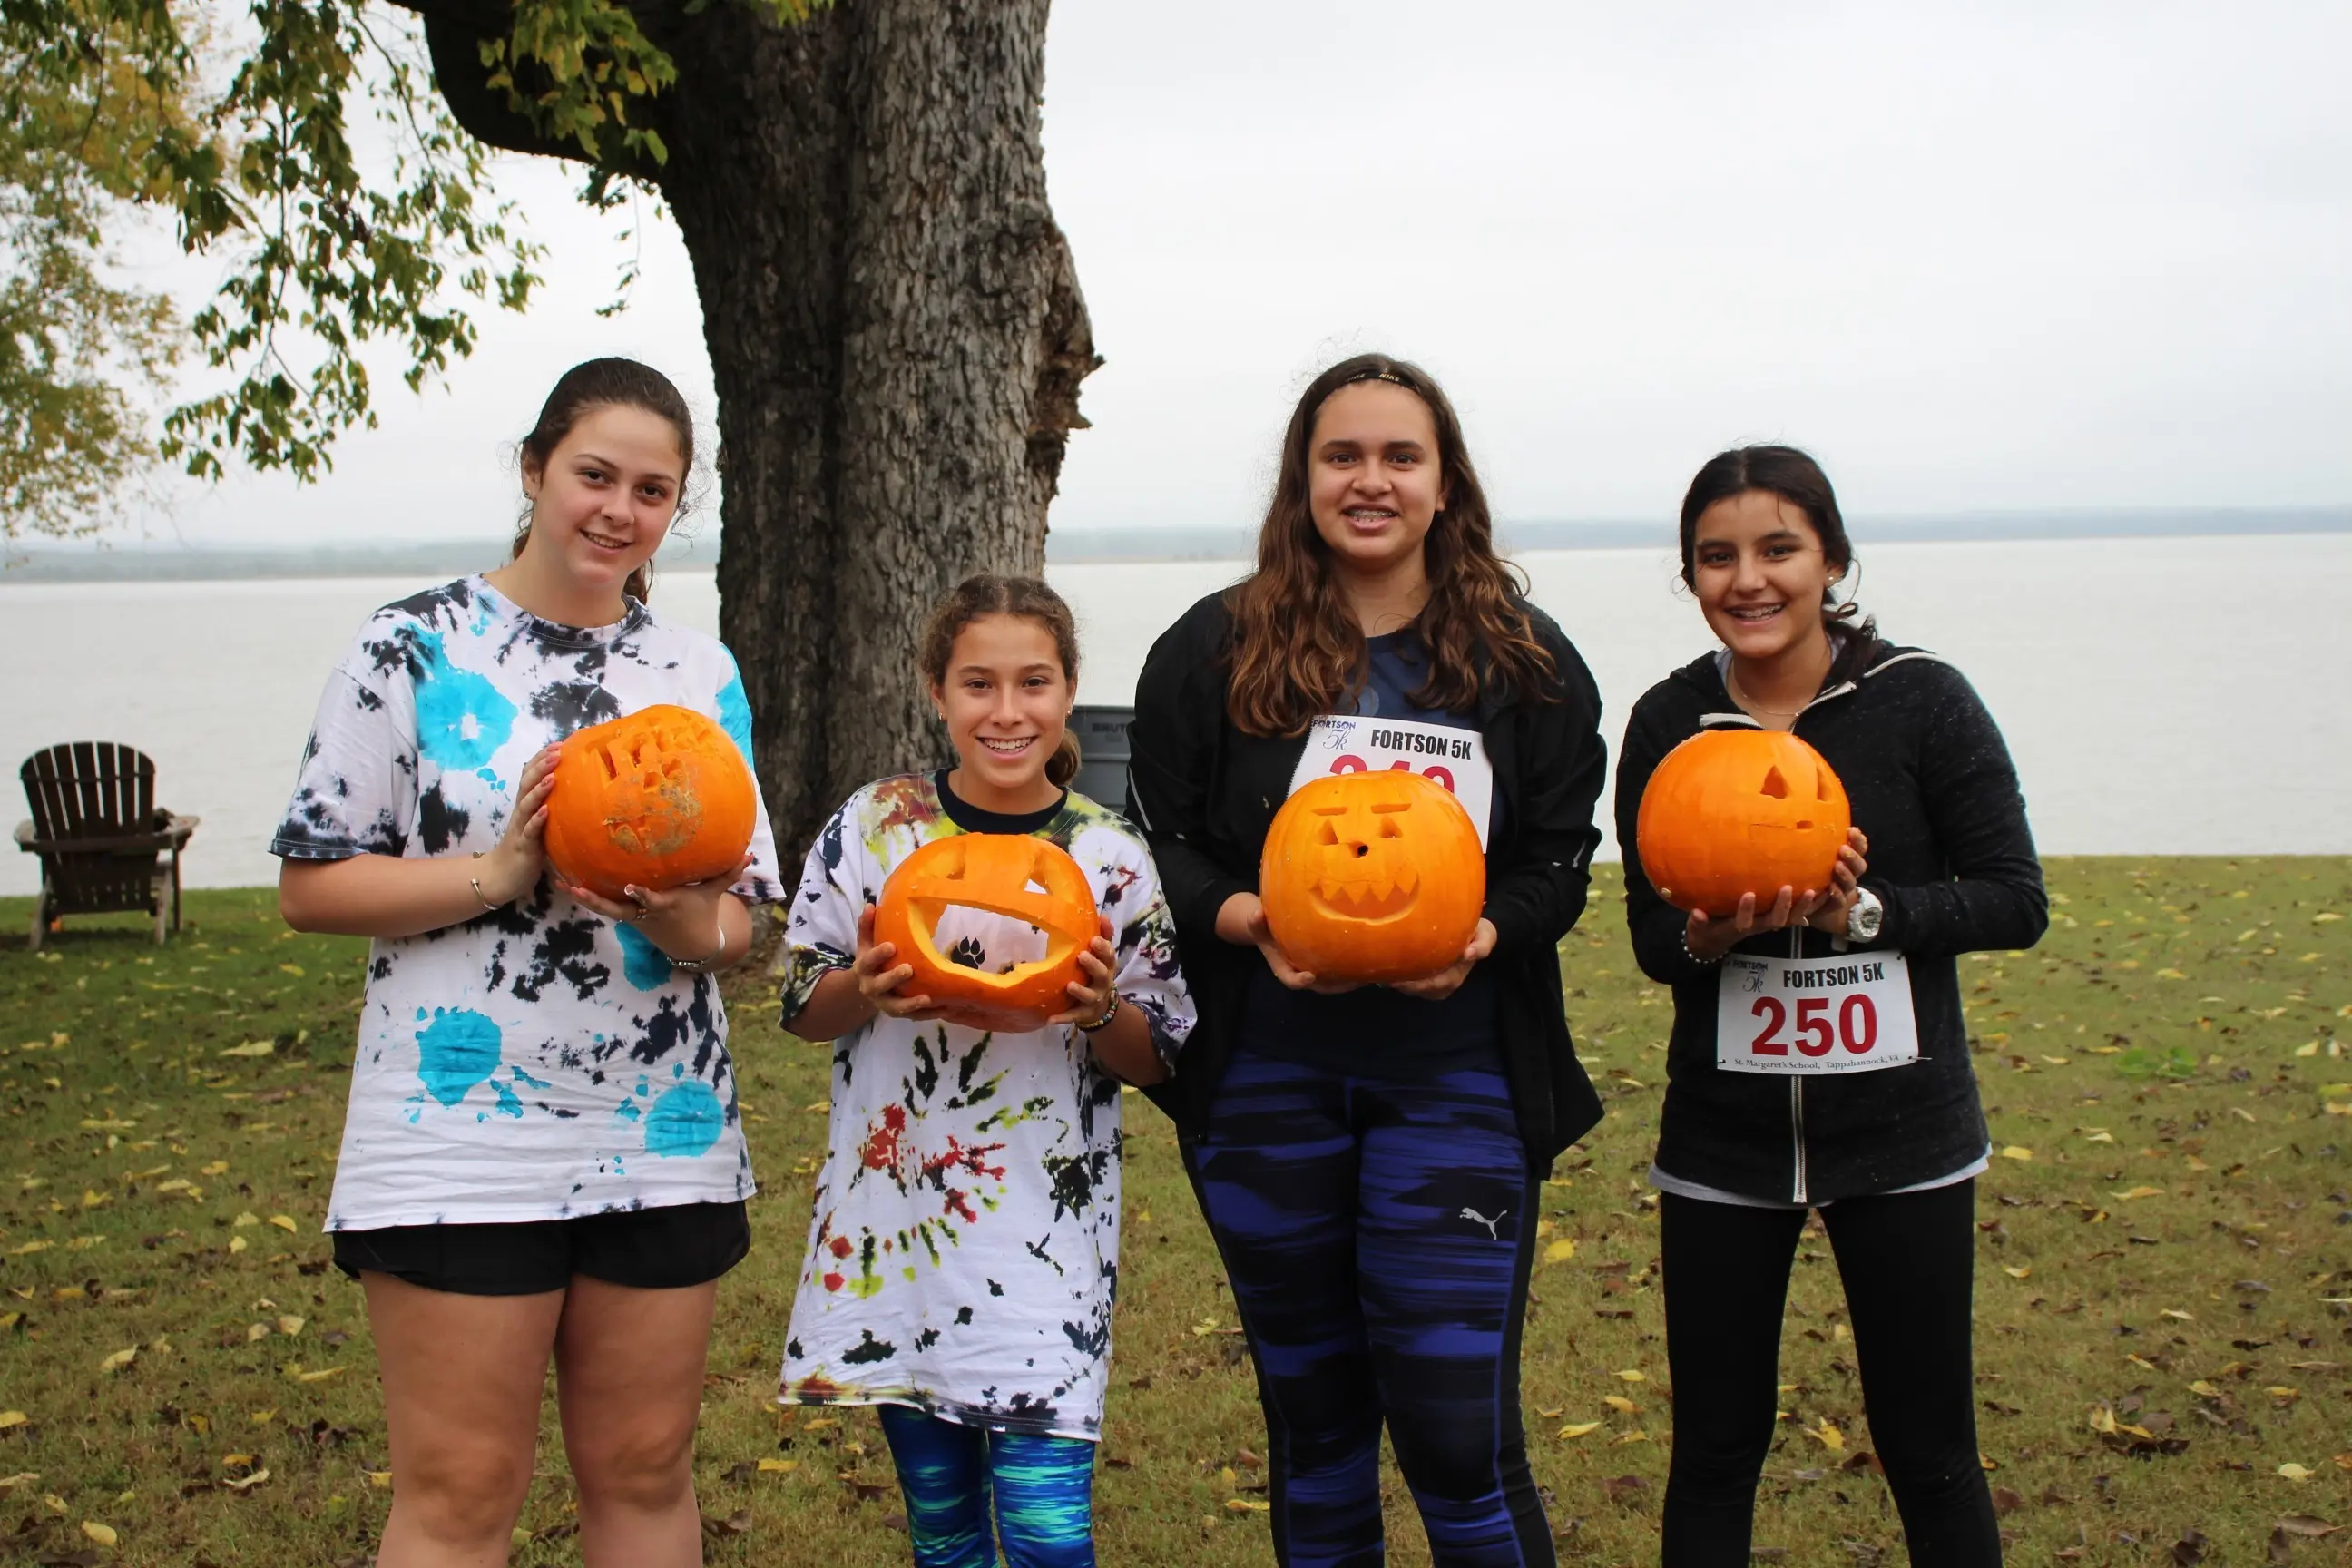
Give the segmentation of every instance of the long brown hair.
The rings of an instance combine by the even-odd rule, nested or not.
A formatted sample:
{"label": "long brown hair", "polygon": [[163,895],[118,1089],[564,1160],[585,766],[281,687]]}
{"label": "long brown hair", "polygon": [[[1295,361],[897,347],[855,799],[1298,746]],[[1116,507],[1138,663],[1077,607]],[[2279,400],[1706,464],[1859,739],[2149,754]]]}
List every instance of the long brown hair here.
{"label": "long brown hair", "polygon": [[[1074,616],[1066,601],[1042,579],[981,573],[963,579],[935,605],[925,626],[919,647],[918,666],[926,682],[934,691],[943,686],[956,640],[965,627],[983,616],[1005,615],[1029,620],[1044,627],[1052,636],[1066,682],[1075,689],[1078,669],[1078,638]],[[1060,743],[1046,763],[1045,777],[1055,787],[1066,786],[1077,773],[1082,760],[1079,742],[1066,722]]]}
{"label": "long brown hair", "polygon": [[[673,383],[653,368],[627,358],[609,357],[585,362],[565,372],[551,389],[533,427],[519,446],[520,464],[544,474],[546,465],[578,419],[600,407],[619,406],[640,408],[667,421],[675,429],[681,458],[681,491],[672,521],[685,514],[684,478],[692,472],[694,453],[693,418],[689,408]],[[649,560],[632,573],[623,585],[624,595],[644,602],[649,598],[653,565]],[[526,511],[512,542],[510,556],[520,558],[531,534],[530,514]]]}
{"label": "long brown hair", "polygon": [[1294,736],[1361,685],[1367,670],[1366,638],[1349,610],[1330,567],[1329,550],[1316,528],[1310,505],[1310,448],[1320,407],[1340,387],[1377,378],[1420,396],[1433,414],[1444,499],[1423,543],[1431,595],[1416,623],[1430,657],[1429,677],[1412,700],[1426,708],[1462,712],[1476,706],[1483,682],[1548,700],[1557,670],[1522,601],[1528,590],[1525,576],[1494,552],[1491,515],[1452,405],[1433,378],[1412,363],[1370,353],[1337,363],[1318,375],[1300,397],[1286,432],[1275,488],[1259,535],[1256,571],[1227,594],[1236,629],[1229,658],[1228,710],[1236,728],[1256,736]]}

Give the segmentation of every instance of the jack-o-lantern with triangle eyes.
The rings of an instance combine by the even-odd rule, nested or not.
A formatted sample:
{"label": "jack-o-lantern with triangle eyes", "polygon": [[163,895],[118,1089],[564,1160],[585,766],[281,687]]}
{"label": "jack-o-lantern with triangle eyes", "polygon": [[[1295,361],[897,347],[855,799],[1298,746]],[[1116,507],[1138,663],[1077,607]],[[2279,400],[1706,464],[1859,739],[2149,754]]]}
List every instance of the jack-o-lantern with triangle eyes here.
{"label": "jack-o-lantern with triangle eyes", "polygon": [[1261,855],[1260,894],[1275,944],[1294,965],[1322,979],[1377,984],[1422,978],[1447,969],[1461,959],[1483,913],[1486,869],[1476,829],[1452,794],[1426,777],[1394,770],[1335,775],[1312,781],[1290,795],[1270,826]]}
{"label": "jack-o-lantern with triangle eyes", "polygon": [[561,743],[542,842],[549,860],[562,879],[614,900],[625,900],[627,886],[664,889],[726,874],[740,863],[754,832],[758,798],[743,753],[722,726],[703,713],[662,703],[574,732]]}
{"label": "jack-o-lantern with triangle eyes", "polygon": [[1808,742],[1783,731],[1744,728],[1700,731],[1679,744],[1660,763],[1645,787],[1637,816],[1637,847],[1642,870],[1664,898],[1678,908],[1717,917],[1733,914],[1743,894],[1754,894],[1760,908],[1769,906],[1784,885],[1799,894],[1827,889],[1852,822],[1848,796],[1832,767]]}
{"label": "jack-o-lantern with triangle eyes", "polygon": [[[965,833],[932,840],[902,860],[887,879],[876,910],[875,939],[896,948],[893,963],[910,965],[915,973],[898,987],[900,995],[926,995],[953,1021],[974,1027],[1017,1033],[1042,1028],[1048,1017],[1073,1005],[1066,987],[1084,977],[1077,958],[1099,933],[1097,905],[1082,870],[1067,853],[1052,842],[1028,836]],[[973,910],[1023,922],[1044,933],[1045,955],[992,973],[959,963],[936,943],[940,917],[950,909]]]}

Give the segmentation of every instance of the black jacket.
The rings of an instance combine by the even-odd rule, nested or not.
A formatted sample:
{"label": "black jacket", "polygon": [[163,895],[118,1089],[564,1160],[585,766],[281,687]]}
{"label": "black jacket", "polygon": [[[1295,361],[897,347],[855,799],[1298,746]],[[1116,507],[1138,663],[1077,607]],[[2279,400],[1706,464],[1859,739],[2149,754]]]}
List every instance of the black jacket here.
{"label": "black jacket", "polygon": [[[1174,1078],[1147,1090],[1188,1136],[1197,1135],[1229,1058],[1242,1005],[1261,954],[1217,938],[1214,917],[1231,894],[1256,890],[1262,844],[1305,748],[1305,736],[1268,739],[1243,734],[1227,717],[1226,656],[1234,625],[1222,594],[1201,599],[1153,645],[1139,679],[1130,737],[1129,808],[1146,832],[1178,931],[1183,969],[1199,1016]],[[1521,1136],[1532,1165],[1538,1170],[1601,1119],[1600,1102],[1575,1055],[1566,1022],[1557,947],[1584,907],[1598,832],[1592,821],[1606,767],[1597,687],[1574,647],[1543,612],[1523,605],[1559,672],[1556,701],[1484,697],[1476,719],[1505,808],[1488,849],[1486,915],[1497,930],[1498,1029]]]}
{"label": "black jacket", "polygon": [[[1657,1163],[1671,1175],[1759,1198],[1813,1202],[1907,1187],[1963,1167],[1984,1152],[1988,1133],[1969,1056],[1955,955],[1970,950],[2029,948],[2047,926],[2046,898],[2015,773],[1998,728],[1964,676],[1931,653],[1881,645],[1858,679],[1832,679],[1797,719],[1793,731],[1822,753],[1840,777],[1869,847],[1864,884],[1885,903],[1878,938],[1845,950],[1897,950],[1907,955],[1922,1056],[1909,1067],[1809,1080],[1721,1071],[1716,1065],[1715,1029],[1720,967],[1691,959],[1682,941],[1686,917],[1656,896],[1634,853],[1638,805],[1651,774],[1667,752],[1700,729],[1755,723],[1732,702],[1712,654],[1684,668],[1643,694],[1630,717],[1615,791],[1620,843],[1625,847],[1628,917],[1638,963],[1649,976],[1674,988],[1675,1016]],[[1786,931],[1750,937],[1740,951],[1786,954],[1790,935]],[[1827,933],[1802,930],[1804,956],[1840,952]]]}

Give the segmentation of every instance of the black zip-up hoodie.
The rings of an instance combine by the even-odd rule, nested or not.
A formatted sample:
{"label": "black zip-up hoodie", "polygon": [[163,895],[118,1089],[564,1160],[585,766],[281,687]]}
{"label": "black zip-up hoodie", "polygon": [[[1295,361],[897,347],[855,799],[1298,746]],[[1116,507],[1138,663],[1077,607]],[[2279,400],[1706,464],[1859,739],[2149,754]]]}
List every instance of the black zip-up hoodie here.
{"label": "black zip-up hoodie", "polygon": [[[1806,1079],[1721,1071],[1716,1065],[1715,1030],[1721,965],[1696,962],[1683,944],[1686,916],[1657,897],[1634,853],[1638,806],[1652,773],[1672,747],[1706,727],[1758,726],[1731,700],[1714,654],[1700,658],[1652,688],[1633,709],[1615,785],[1618,837],[1624,848],[1629,926],[1641,968],[1674,990],[1675,1014],[1657,1165],[1673,1176],[1760,1199],[1814,1203],[1908,1187],[1961,1169],[1984,1153],[1988,1132],[1969,1055],[1955,955],[1970,950],[2030,948],[2048,924],[2045,893],[2015,773],[1998,727],[1963,675],[1931,652],[1880,644],[1862,658],[1859,677],[1832,675],[1793,727],[1836,771],[1869,846],[1864,885],[1885,903],[1884,925],[1874,942],[1854,944],[1800,927],[1802,957],[1850,951],[1901,951],[1908,959],[1921,1059],[1906,1067]],[[1792,933],[1783,931],[1750,937],[1739,951],[1788,955]]]}
{"label": "black zip-up hoodie", "polygon": [[[1154,644],[1139,678],[1130,736],[1129,808],[1146,833],[1176,925],[1182,965],[1199,1016],[1174,1078],[1145,1089],[1189,1138],[1198,1135],[1226,1065],[1252,976],[1264,962],[1256,949],[1224,942],[1215,934],[1215,914],[1234,892],[1256,891],[1263,839],[1287,793],[1307,737],[1261,738],[1242,733],[1227,717],[1227,663],[1234,622],[1221,593],[1200,600]],[[1504,810],[1486,853],[1486,916],[1498,933],[1488,964],[1498,973],[1498,1032],[1520,1133],[1532,1167],[1539,1171],[1601,1119],[1599,1100],[1575,1056],[1566,1020],[1557,948],[1585,906],[1591,858],[1601,837],[1593,820],[1606,770],[1598,689],[1576,649],[1549,616],[1522,603],[1558,671],[1557,700],[1515,700],[1496,691],[1482,696],[1476,718]]]}

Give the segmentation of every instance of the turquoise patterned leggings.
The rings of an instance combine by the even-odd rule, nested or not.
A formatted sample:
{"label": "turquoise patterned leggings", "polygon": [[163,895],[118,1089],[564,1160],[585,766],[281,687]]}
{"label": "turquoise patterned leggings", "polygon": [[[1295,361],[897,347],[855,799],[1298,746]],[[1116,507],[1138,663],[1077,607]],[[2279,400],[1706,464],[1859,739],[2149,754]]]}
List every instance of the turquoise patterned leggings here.
{"label": "turquoise patterned leggings", "polygon": [[1091,1483],[1096,1445],[1082,1439],[992,1432],[943,1420],[909,1408],[884,1404],[877,1410],[900,1479],[916,1568],[995,1568],[997,1554],[990,1521],[992,1489],[996,1529],[1009,1568],[1092,1568]]}

